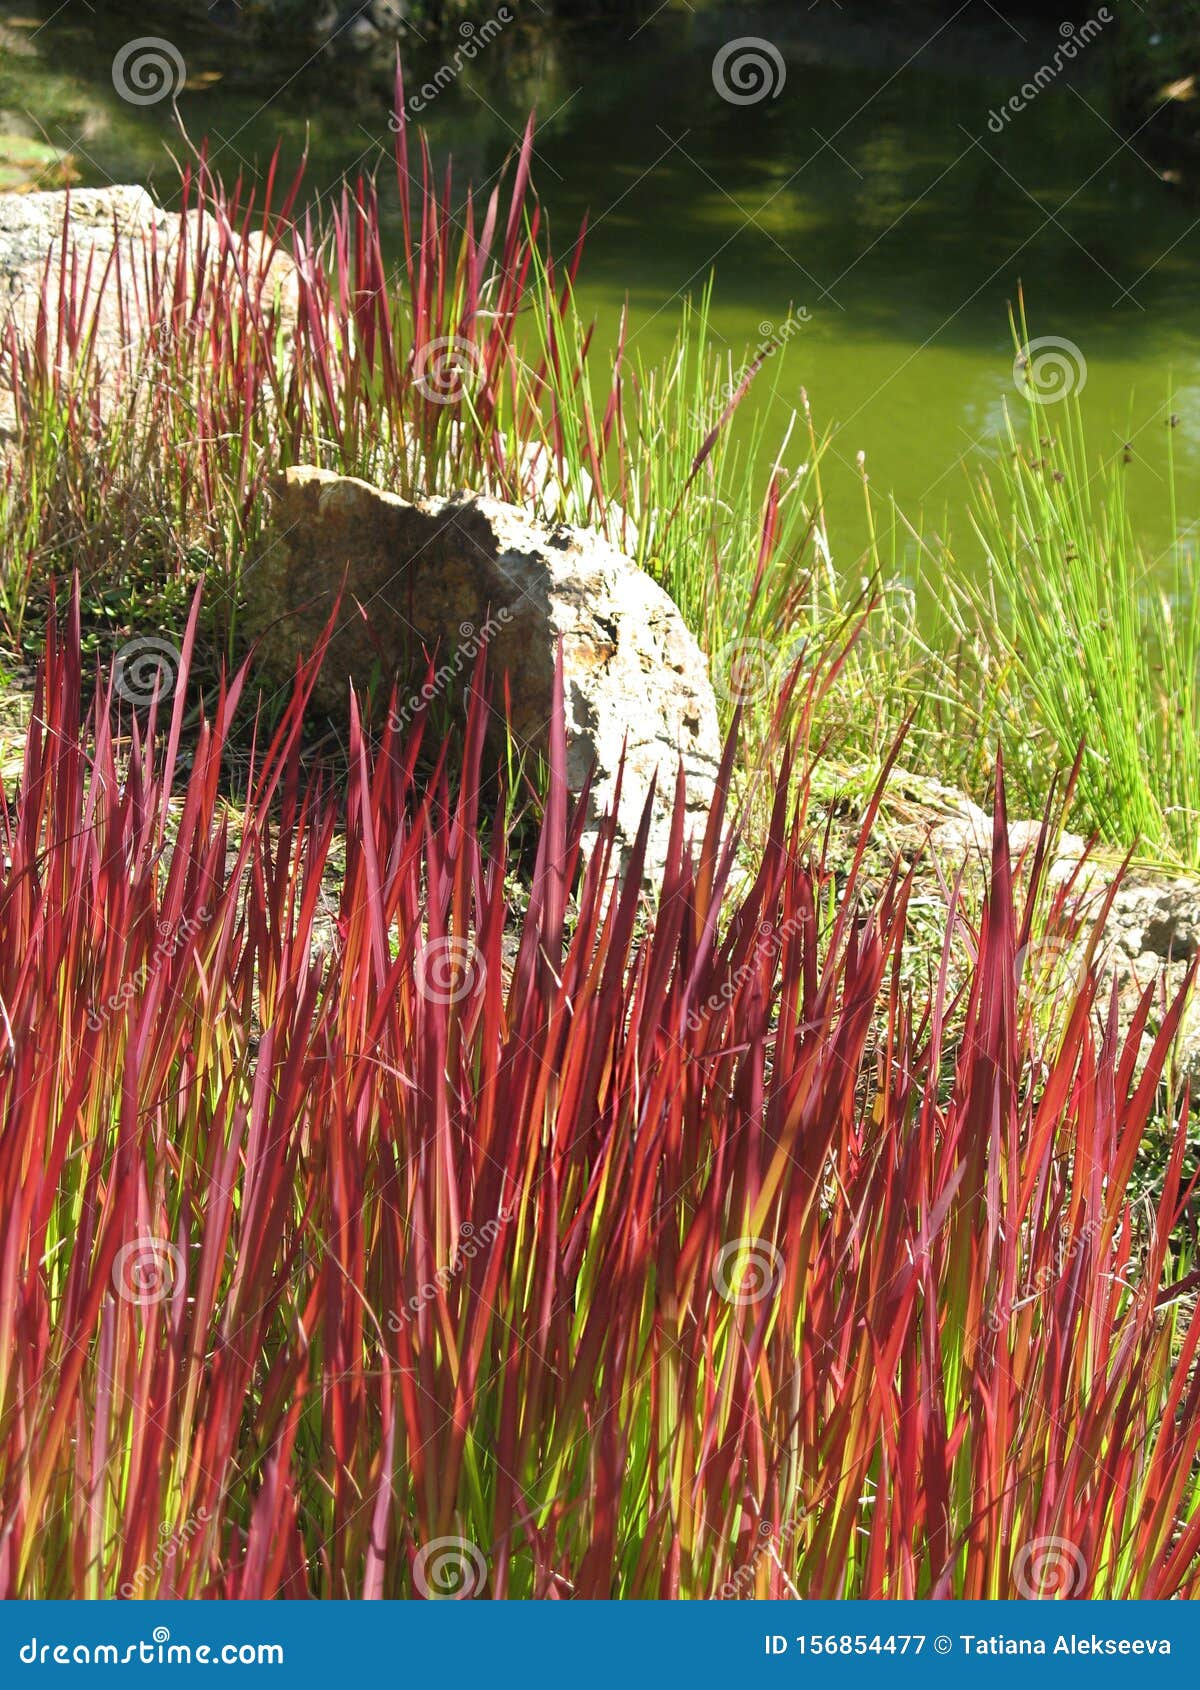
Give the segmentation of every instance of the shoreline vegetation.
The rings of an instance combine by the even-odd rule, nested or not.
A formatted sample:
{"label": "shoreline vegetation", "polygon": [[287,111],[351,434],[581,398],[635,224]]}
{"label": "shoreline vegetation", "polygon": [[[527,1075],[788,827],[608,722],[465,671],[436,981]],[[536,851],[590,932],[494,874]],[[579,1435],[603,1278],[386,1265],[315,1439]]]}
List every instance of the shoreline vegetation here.
{"label": "shoreline vegetation", "polygon": [[[331,0],[245,0],[227,7],[204,0],[156,0],[154,14],[189,27],[217,28],[260,45],[282,37],[311,51],[332,46],[337,53],[389,58],[396,46],[443,42],[461,46],[473,30],[496,18],[499,9],[489,0]],[[1195,80],[1200,73],[1200,7],[1195,0],[1143,0],[1139,6],[1115,6],[1114,92],[1117,105],[1139,129],[1154,112],[1164,143],[1194,146],[1197,139]],[[517,4],[510,10],[522,25],[547,32],[575,24],[629,26],[659,13],[649,0],[549,0],[532,18]],[[1078,4],[1066,7],[1079,38],[1085,41],[1107,26],[1106,8]],[[903,0],[876,0],[873,10],[887,20],[889,13],[901,17],[913,8]],[[1041,11],[1037,6],[1017,3],[996,8],[1018,20]],[[111,9],[143,17],[145,9],[122,0]],[[936,22],[937,5],[931,0],[927,8]]]}
{"label": "shoreline vegetation", "polygon": [[[1188,611],[1196,565],[1185,539],[1149,556],[1124,493],[1127,453],[1092,454],[1071,344],[1037,337],[1018,299],[1011,321],[1015,363],[1005,451],[973,464],[972,532],[951,541],[925,535],[877,493],[860,462],[869,551],[838,571],[822,498],[823,437],[805,396],[778,443],[757,414],[739,434],[732,425],[764,369],[794,357],[790,319],[740,359],[717,349],[708,321],[713,282],[681,309],[673,352],[651,367],[624,352],[626,322],[604,347],[574,307],[573,280],[585,256],[585,228],[556,268],[531,184],[532,129],[485,209],[456,224],[453,178],[435,184],[431,159],[404,119],[396,134],[393,179],[344,187],[320,228],[302,225],[303,175],[282,183],[271,168],[265,196],[227,190],[198,154],[179,181],[183,238],[123,269],[116,249],[94,275],[67,265],[4,348],[10,441],[0,491],[0,614],[13,672],[37,659],[52,593],[61,612],[79,574],[85,645],[105,656],[130,638],[177,640],[195,587],[207,585],[194,669],[206,677],[246,656],[238,576],[268,531],[270,477],[303,462],[367,480],[408,498],[473,490],[604,535],[665,587],[706,652],[725,725],[738,709],[749,740],[763,740],[800,662],[838,654],[813,721],[829,764],[878,771],[903,727],[905,766],[985,800],[1003,743],[1012,795],[1024,814],[1040,814],[1054,782],[1083,749],[1073,826],[1160,865],[1200,870],[1200,629]],[[380,195],[398,199],[406,241],[400,283],[386,280]],[[1173,413],[1149,455],[1174,513]],[[135,297],[147,301],[141,337],[117,334]],[[900,559],[915,544],[921,560],[916,580]]]}
{"label": "shoreline vegetation", "polygon": [[[401,115],[391,170],[306,218],[303,178],[227,188],[197,155],[183,169],[178,229],[102,266],[47,265],[37,308],[0,345],[11,412],[0,493],[0,609],[13,672],[37,673],[6,778],[0,909],[0,1204],[13,1219],[0,1304],[0,1595],[276,1598],[1187,1597],[1200,1594],[1200,1325],[1194,1112],[1175,1060],[1197,966],[1195,945],[1118,1009],[1099,956],[1126,852],[1182,877],[1200,872],[1200,644],[1192,553],[1176,540],[1164,575],[1140,545],[1119,454],[1096,460],[1085,413],[1015,299],[1009,449],[978,472],[972,544],[987,564],[978,584],[880,500],[861,466],[872,545],[850,581],[834,569],[821,489],[823,435],[804,401],[782,446],[729,426],[765,363],[790,356],[786,334],[737,360],[708,334],[709,290],[684,308],[672,356],[650,368],[597,340],[573,303],[586,232],[556,265],[537,208],[531,126],[499,182],[454,225],[452,189]],[[367,678],[340,722],[311,710],[325,639],[268,698],[240,617],[241,581],[268,529],[270,477],[305,463],[411,497],[472,489],[606,536],[665,587],[708,656],[726,740],[714,803],[702,833],[673,832],[653,897],[643,896],[639,858],[616,880],[612,824],[585,855],[559,663],[544,766],[488,757],[486,729],[504,694],[480,657],[462,713]],[[986,804],[953,863],[885,827],[908,780]],[[943,598],[932,634],[896,566],[899,540],[918,539]],[[389,278],[380,233],[384,195],[404,226],[401,276]],[[1008,814],[1044,817],[1015,844]],[[1173,504],[1172,419],[1160,455]],[[1086,836],[1063,873],[1065,830]]]}

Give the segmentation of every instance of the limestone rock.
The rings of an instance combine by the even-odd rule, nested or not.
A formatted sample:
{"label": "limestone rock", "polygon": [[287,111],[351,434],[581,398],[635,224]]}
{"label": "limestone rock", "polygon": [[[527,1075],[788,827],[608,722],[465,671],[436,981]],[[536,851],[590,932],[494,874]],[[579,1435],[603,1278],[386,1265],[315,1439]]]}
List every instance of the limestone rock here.
{"label": "limestone rock", "polygon": [[[1142,1057],[1148,1053],[1164,1009],[1186,983],[1189,966],[1200,942],[1200,879],[1141,880],[1135,867],[1116,889],[1098,955],[1099,979],[1098,1009],[1106,1012],[1110,990],[1116,986],[1120,1027],[1130,1025],[1146,987],[1155,988],[1149,1025],[1142,1042]],[[1175,1054],[1178,1074],[1200,1085],[1200,1005],[1193,994],[1182,1019]],[[1101,888],[1089,894],[1087,902],[1097,913]],[[1088,932],[1085,926],[1080,935],[1080,950]]]}
{"label": "limestone rock", "polygon": [[[96,311],[95,356],[101,377],[99,388],[101,406],[114,399],[121,371],[136,367],[141,345],[139,330],[145,326],[152,258],[168,283],[173,278],[169,263],[180,239],[184,218],[159,207],[142,187],[121,185],[108,188],[0,195],[0,337],[14,327],[18,341],[29,345],[35,332],[43,293],[52,312],[56,311],[64,272],[64,221],[67,229],[67,289],[85,312]],[[275,312],[286,334],[295,324],[298,306],[298,283],[293,262],[282,250],[265,251],[261,233],[249,233],[238,256],[246,283],[267,310]],[[7,359],[0,371],[0,441],[14,432],[15,408]],[[189,241],[206,243],[211,257],[217,253],[218,228],[211,215],[187,213]],[[120,270],[109,261],[119,245]]]}
{"label": "limestone rock", "polygon": [[345,582],[338,624],[319,684],[318,701],[335,713],[344,713],[351,681],[360,687],[389,672],[400,681],[399,714],[406,721],[420,708],[429,659],[436,668],[432,692],[452,702],[461,699],[483,644],[493,682],[508,674],[514,737],[534,752],[547,747],[556,646],[562,638],[569,778],[577,790],[594,766],[589,828],[611,804],[623,748],[625,771],[617,816],[619,844],[624,854],[633,840],[651,779],[658,774],[648,877],[665,853],[677,766],[683,761],[691,823],[696,832],[711,800],[721,750],[717,715],[705,659],[672,600],[652,579],[597,534],[560,524],[545,526],[517,507],[470,494],[411,503],[359,480],[301,465],[277,481],[274,532],[244,578],[249,629],[257,636],[260,662],[282,681],[292,673],[297,655],[311,651]]}
{"label": "limestone rock", "polygon": [[[930,844],[939,852],[954,856],[968,851],[978,854],[988,863],[992,858],[993,816],[964,796],[959,796],[957,814],[933,827],[929,835]],[[1047,868],[1048,879],[1052,883],[1069,877],[1085,853],[1085,842],[1080,836],[1065,832],[1050,841],[1052,856]],[[1032,864],[1044,826],[1040,820],[1018,819],[1009,823],[1007,830],[1009,851],[1014,863],[1023,857]]]}
{"label": "limestone rock", "polygon": [[1200,928],[1200,883],[1179,880],[1164,885],[1125,883],[1116,892],[1108,926],[1116,936],[1121,950],[1128,957],[1150,956],[1164,962],[1187,962],[1196,953]]}
{"label": "limestone rock", "polygon": [[[51,312],[56,308],[63,276],[63,231],[69,203],[68,250],[73,248],[77,259],[77,296],[83,305],[95,303],[111,251],[118,240],[147,247],[152,239],[166,237],[166,213],[160,212],[146,191],[138,187],[121,186],[102,190],[80,190],[70,193],[46,192],[0,197],[0,335],[14,327],[18,342],[29,345],[35,335],[43,292]],[[115,285],[106,289],[97,322],[96,357],[102,367],[116,364],[124,344]],[[11,374],[7,359],[0,371],[0,433],[11,431],[15,405],[8,385]],[[133,280],[122,290],[128,298]],[[92,274],[85,284],[90,257]],[[67,289],[73,289],[68,271]]]}

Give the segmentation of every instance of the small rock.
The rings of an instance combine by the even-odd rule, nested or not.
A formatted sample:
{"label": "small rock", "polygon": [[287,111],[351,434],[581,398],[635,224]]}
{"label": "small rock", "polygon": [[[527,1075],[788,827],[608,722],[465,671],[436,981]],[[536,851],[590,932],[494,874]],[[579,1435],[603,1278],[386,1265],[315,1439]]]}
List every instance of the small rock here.
{"label": "small rock", "polygon": [[[958,814],[935,826],[930,833],[930,842],[938,851],[953,853],[977,851],[990,863],[993,837],[993,817],[964,796],[958,795]],[[1048,874],[1051,881],[1067,878],[1087,849],[1084,840],[1075,834],[1064,833],[1050,841],[1051,851]],[[1018,820],[1009,823],[1007,831],[1009,851],[1014,863],[1021,857],[1032,863],[1044,828],[1041,820]]]}
{"label": "small rock", "polygon": [[983,809],[964,796],[960,796],[959,813],[933,827],[929,834],[929,842],[937,851],[955,853],[974,851],[990,856],[992,836],[992,819]]}

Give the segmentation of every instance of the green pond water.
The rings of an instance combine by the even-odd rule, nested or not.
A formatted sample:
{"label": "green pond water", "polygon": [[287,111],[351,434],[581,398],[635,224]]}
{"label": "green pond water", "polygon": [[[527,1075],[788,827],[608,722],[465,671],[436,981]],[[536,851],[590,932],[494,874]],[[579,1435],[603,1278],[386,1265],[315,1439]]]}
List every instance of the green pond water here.
{"label": "green pond water", "polygon": [[[460,179],[492,180],[533,106],[539,115],[534,182],[550,215],[554,247],[564,248],[585,210],[592,220],[579,293],[607,338],[628,300],[633,351],[651,362],[671,345],[682,297],[716,273],[713,325],[736,363],[795,314],[803,320],[784,355],[768,362],[751,399],[781,432],[804,386],[819,426],[833,433],[824,476],[835,560],[853,574],[866,534],[856,455],[865,451],[873,488],[929,535],[951,536],[958,568],[970,569],[979,548],[969,532],[969,473],[995,453],[1015,386],[1007,309],[1023,283],[1033,335],[1067,338],[1087,362],[1083,401],[1092,456],[1126,459],[1131,498],[1149,552],[1171,543],[1165,481],[1166,417],[1175,412],[1181,513],[1200,513],[1200,208],[1163,175],[1164,161],[1113,128],[1109,43],[1102,33],[1022,111],[1003,123],[994,115],[1058,49],[1068,26],[981,6],[913,6],[902,25],[881,23],[876,6],[668,7],[640,30],[548,32],[529,5],[472,59],[406,47],[410,91],[447,63],[454,69],[419,117],[440,157],[452,150]],[[178,99],[183,122],[227,176],[262,169],[278,139],[290,164],[308,147],[308,184],[315,195],[349,173],[387,168],[391,139],[386,77],[344,60],[250,62],[236,35],[214,27],[179,43],[190,81]],[[112,57],[133,34],[172,34],[148,13],[114,18],[71,4],[39,28],[37,7],[0,6],[0,126],[71,152],[83,182],[142,180],[169,198],[174,124],[169,102],[132,106],[113,88]],[[755,103],[731,103],[714,86],[714,59],[727,41],[748,36],[768,40],[786,71],[782,88]],[[916,569],[917,543],[901,536],[896,567]]]}

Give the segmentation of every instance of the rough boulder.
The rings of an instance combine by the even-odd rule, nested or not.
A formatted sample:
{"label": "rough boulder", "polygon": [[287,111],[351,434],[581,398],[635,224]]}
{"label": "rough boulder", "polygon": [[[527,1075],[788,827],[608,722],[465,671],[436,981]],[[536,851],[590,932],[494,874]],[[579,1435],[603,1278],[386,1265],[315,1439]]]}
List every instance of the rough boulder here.
{"label": "rough boulder", "polygon": [[677,768],[683,762],[692,832],[701,824],[710,802],[720,753],[718,721],[705,659],[672,600],[649,576],[597,534],[560,524],[545,526],[517,507],[471,494],[409,502],[359,480],[302,465],[279,479],[273,533],[244,578],[249,620],[263,666],[282,680],[293,672],[296,656],[310,652],[345,584],[337,626],[320,682],[319,701],[335,713],[345,710],[350,682],[362,687],[382,677],[399,683],[399,714],[408,719],[431,696],[459,703],[484,645],[494,683],[507,674],[511,698],[511,727],[518,744],[534,752],[546,751],[556,648],[562,641],[570,780],[577,790],[592,770],[589,829],[612,804],[623,751],[626,767],[617,813],[619,846],[628,853],[652,777],[658,778],[649,857],[650,878],[665,851]]}

